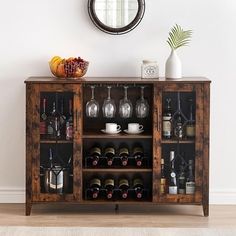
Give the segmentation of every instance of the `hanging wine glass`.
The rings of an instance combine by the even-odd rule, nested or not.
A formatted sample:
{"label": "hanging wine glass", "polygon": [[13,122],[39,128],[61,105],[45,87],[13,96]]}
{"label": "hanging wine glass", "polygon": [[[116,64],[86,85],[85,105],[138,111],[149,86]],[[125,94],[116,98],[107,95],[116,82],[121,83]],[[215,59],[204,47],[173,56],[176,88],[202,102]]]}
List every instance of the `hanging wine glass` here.
{"label": "hanging wine glass", "polygon": [[111,99],[111,86],[107,86],[108,90],[108,96],[106,100],[105,98],[102,109],[103,113],[103,117],[108,118],[114,118],[115,116],[116,111],[116,107],[115,103],[113,99]]}
{"label": "hanging wine glass", "polygon": [[120,100],[119,107],[119,114],[121,118],[128,118],[132,117],[133,110],[133,106],[131,102],[128,98],[127,89],[128,91],[128,86],[124,86],[124,98]]}
{"label": "hanging wine glass", "polygon": [[148,116],[149,112],[149,105],[146,99],[144,99],[144,88],[146,87],[142,86],[141,87],[141,96],[139,100],[137,100],[136,105],[136,114],[137,118],[146,118]]}
{"label": "hanging wine glass", "polygon": [[93,85],[92,84],[91,89],[92,95],[90,101],[87,102],[86,107],[86,116],[91,118],[95,118],[98,117],[99,113],[99,103],[95,100],[94,96],[94,92],[95,86]]}

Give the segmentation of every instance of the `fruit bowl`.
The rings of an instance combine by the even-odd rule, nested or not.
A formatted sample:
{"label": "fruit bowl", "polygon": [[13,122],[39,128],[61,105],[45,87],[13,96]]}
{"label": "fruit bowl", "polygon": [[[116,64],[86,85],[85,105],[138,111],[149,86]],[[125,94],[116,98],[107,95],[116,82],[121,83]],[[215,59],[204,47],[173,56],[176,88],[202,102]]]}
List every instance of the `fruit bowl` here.
{"label": "fruit bowl", "polygon": [[85,75],[87,71],[89,63],[89,62],[84,60],[81,58],[80,57],[76,58],[71,57],[67,59],[64,59],[58,56],[54,56],[49,63],[50,69],[53,75],[59,78],[75,78],[73,79],[79,78]]}

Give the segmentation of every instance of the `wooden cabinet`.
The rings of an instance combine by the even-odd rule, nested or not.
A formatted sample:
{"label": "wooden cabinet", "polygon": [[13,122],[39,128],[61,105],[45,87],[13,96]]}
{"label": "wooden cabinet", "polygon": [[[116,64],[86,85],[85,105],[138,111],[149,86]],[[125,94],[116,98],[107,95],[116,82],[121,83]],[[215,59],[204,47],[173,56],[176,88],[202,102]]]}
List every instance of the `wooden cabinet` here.
{"label": "wooden cabinet", "polygon": [[[162,79],[154,80],[135,78],[85,78],[81,80],[66,80],[51,78],[32,77],[26,80],[26,215],[30,215],[32,204],[42,202],[75,202],[81,204],[159,204],[189,204],[202,205],[205,217],[209,215],[209,111],[210,81],[204,78],[186,78],[174,81]],[[175,162],[177,173],[181,160],[188,169],[188,162],[191,158],[194,162],[195,190],[194,194],[169,194],[167,189],[166,193],[161,193],[161,158],[165,160],[165,173],[168,180],[170,162],[169,161],[169,153],[174,150],[176,154]],[[172,102],[173,117],[171,123],[175,118],[175,113],[178,109],[178,101],[181,101],[181,111],[185,114],[184,127],[188,122],[188,99],[193,100],[195,128],[195,138],[179,138],[164,139],[162,133],[162,118],[166,98],[171,98]],[[121,166],[118,157],[113,166],[107,166],[103,160],[99,165],[93,168],[88,161],[89,151],[95,145],[99,145],[102,150],[109,145],[113,145],[117,151],[122,145],[126,145],[131,152],[135,145],[142,146],[144,151],[144,160],[141,167],[136,166],[131,153],[128,166]],[[88,194],[89,182],[92,178],[99,177],[102,181],[113,176],[117,188],[119,178],[127,178],[130,182],[130,196],[126,199],[121,199],[118,194],[111,200],[106,199],[102,194],[99,199],[91,199]],[[127,129],[128,123],[138,123],[144,125],[144,132],[140,134],[126,134],[122,132],[116,135],[108,135],[101,132],[107,122],[114,122],[121,125],[122,130]],[[133,114],[131,118],[121,118],[118,111],[119,102],[124,96],[124,85],[129,86],[128,97],[133,105]],[[107,85],[112,85],[111,97],[115,102],[117,110],[114,118],[108,119],[102,116],[102,105],[107,96]],[[145,98],[149,105],[149,115],[145,118],[137,118],[135,111],[135,105],[140,96],[140,85],[145,86]],[[95,118],[87,118],[85,110],[87,101],[91,98],[90,85],[95,85],[95,97],[100,107],[99,117]],[[142,199],[136,199],[132,192],[132,180],[137,177],[142,179],[144,184],[144,193]],[[60,164],[61,169],[54,176],[54,185],[50,182],[50,192],[45,184],[46,172],[52,170],[52,159]],[[58,127],[53,130],[48,129],[54,105],[59,115],[58,120],[64,113],[64,120],[58,121]],[[55,177],[65,170],[67,177],[67,182],[65,186]],[[68,115],[71,115],[72,136],[67,136],[69,121]],[[42,119],[42,113],[46,113],[46,119]],[[49,180],[53,181],[52,175]],[[57,190],[62,186],[61,191]],[[56,184],[56,189],[52,191]]]}

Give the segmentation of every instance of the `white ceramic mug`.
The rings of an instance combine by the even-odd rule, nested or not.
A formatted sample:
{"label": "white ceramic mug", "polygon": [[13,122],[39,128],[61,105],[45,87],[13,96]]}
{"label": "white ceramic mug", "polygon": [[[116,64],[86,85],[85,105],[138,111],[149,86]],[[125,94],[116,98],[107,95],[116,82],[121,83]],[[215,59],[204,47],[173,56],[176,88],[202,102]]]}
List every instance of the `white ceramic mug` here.
{"label": "white ceramic mug", "polygon": [[115,132],[116,132],[120,130],[121,130],[121,126],[116,124],[117,123],[106,123],[105,125],[107,133],[108,132],[112,132],[110,133]]}
{"label": "white ceramic mug", "polygon": [[131,132],[137,132],[143,130],[143,125],[141,125],[138,123],[129,123],[128,126],[128,131]]}

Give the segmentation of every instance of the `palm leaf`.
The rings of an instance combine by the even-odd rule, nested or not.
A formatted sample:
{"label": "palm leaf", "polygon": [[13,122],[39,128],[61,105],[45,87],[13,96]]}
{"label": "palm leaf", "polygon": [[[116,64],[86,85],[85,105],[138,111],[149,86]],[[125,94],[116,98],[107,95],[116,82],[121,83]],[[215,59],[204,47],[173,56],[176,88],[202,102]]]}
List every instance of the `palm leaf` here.
{"label": "palm leaf", "polygon": [[180,26],[176,24],[171,30],[169,33],[169,36],[167,42],[169,44],[170,48],[174,50],[181,47],[186,46],[190,43],[192,35],[192,30],[188,30],[184,31],[181,26]]}

